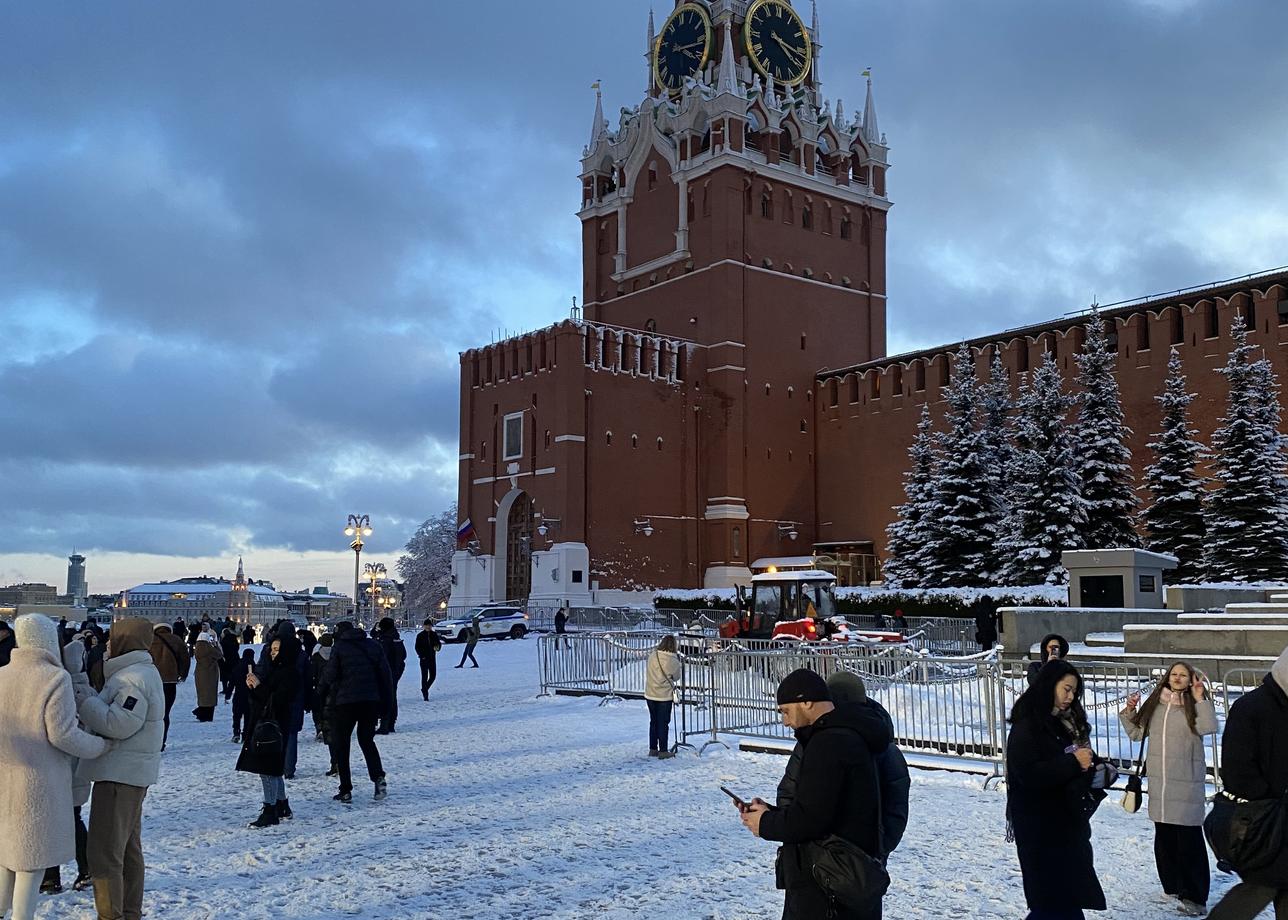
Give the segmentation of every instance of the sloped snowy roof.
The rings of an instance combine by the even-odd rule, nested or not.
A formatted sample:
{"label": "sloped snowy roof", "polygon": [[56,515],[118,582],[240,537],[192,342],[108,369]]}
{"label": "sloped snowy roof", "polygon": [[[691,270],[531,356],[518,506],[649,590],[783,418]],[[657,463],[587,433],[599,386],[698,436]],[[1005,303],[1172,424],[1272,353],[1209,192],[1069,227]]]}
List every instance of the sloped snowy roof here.
{"label": "sloped snowy roof", "polygon": [[[193,595],[207,595],[231,591],[234,586],[229,582],[207,583],[164,583],[144,583],[126,590],[132,595],[138,594]],[[281,597],[280,592],[256,584],[247,584],[247,592],[254,595],[263,596]]]}

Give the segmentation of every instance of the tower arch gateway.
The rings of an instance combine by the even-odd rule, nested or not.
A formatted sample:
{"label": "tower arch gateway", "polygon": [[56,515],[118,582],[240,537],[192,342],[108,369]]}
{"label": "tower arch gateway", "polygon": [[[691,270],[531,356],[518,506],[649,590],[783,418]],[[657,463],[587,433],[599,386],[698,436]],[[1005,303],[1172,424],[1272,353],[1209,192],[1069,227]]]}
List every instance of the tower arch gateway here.
{"label": "tower arch gateway", "polygon": [[532,589],[531,569],[534,531],[534,499],[524,490],[515,488],[510,490],[497,506],[492,591],[492,600],[526,601]]}

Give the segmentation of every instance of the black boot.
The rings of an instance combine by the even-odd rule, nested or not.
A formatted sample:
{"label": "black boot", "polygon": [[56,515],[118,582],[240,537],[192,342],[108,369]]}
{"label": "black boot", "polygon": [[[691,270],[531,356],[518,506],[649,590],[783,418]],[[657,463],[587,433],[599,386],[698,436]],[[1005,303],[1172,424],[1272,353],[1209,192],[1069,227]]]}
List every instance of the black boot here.
{"label": "black boot", "polygon": [[345,804],[352,804],[352,794],[351,790],[342,790],[333,796],[333,800]]}
{"label": "black boot", "polygon": [[386,778],[383,776],[375,781],[374,800],[379,801],[387,797],[387,787]]}
{"label": "black boot", "polygon": [[60,893],[64,890],[61,881],[60,867],[50,867],[45,872],[39,890],[41,894],[55,894]]}
{"label": "black boot", "polygon": [[293,814],[290,808],[288,799],[279,799],[276,804],[276,812],[278,820],[287,820],[293,818]]}
{"label": "black boot", "polygon": [[261,813],[257,819],[249,824],[248,827],[253,828],[262,828],[279,825],[279,821],[277,813],[277,806],[274,804],[264,804]]}

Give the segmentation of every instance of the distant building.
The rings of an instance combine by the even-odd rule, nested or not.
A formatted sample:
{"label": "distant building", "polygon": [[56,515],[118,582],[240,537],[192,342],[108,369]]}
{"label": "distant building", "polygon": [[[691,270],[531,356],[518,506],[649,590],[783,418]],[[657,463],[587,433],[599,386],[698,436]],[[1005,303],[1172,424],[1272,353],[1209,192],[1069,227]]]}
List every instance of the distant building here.
{"label": "distant building", "polygon": [[145,617],[156,622],[169,622],[181,618],[187,621],[198,620],[205,614],[214,619],[230,618],[239,623],[270,625],[288,614],[286,598],[269,583],[246,580],[241,559],[234,580],[205,576],[138,585],[123,592],[121,607],[131,616]]}
{"label": "distant building", "polygon": [[56,604],[57,596],[56,586],[40,583],[21,583],[0,588],[0,606],[52,605]]}
{"label": "distant building", "polygon": [[284,592],[283,596],[287,605],[288,613],[293,616],[301,616],[310,622],[341,620],[351,616],[352,600],[349,596],[341,594],[331,594],[327,588],[319,586],[310,591]]}
{"label": "distant building", "polygon": [[87,558],[83,555],[74,553],[68,557],[67,584],[66,592],[72,606],[84,606],[87,595],[87,589],[85,563]]}

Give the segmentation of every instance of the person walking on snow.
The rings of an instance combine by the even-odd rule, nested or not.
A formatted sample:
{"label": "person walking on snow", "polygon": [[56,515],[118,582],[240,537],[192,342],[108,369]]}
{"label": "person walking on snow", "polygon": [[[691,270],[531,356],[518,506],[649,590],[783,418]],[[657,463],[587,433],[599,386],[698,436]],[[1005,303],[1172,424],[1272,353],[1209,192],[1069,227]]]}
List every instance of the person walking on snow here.
{"label": "person walking on snow", "polygon": [[467,656],[472,663],[472,667],[476,668],[480,666],[474,656],[474,650],[481,635],[481,612],[477,612],[473,615],[467,637],[467,641],[460,662],[455,668],[463,668]]}
{"label": "person walking on snow", "polygon": [[73,759],[97,757],[107,751],[110,743],[78,728],[73,682],[61,662],[57,623],[41,614],[28,614],[16,619],[16,645],[9,664],[0,671],[0,711],[5,714],[4,731],[0,733],[0,902],[0,916],[12,908],[12,920],[32,920],[40,887],[46,868],[72,860],[76,852],[73,800]]}
{"label": "person walking on snow", "polygon": [[645,699],[649,714],[649,756],[664,759],[674,757],[669,744],[669,734],[671,715],[676,691],[682,672],[681,663],[676,652],[677,644],[675,635],[665,635],[647,659],[646,666]]}
{"label": "person walking on snow", "polygon": [[236,681],[236,668],[239,657],[239,643],[237,635],[233,628],[227,626],[221,631],[220,642],[221,659],[219,667],[221,685],[224,701],[228,702],[234,696]]}
{"label": "person walking on snow", "polygon": [[96,759],[82,760],[77,769],[77,781],[92,782],[87,852],[94,889],[95,904],[100,920],[141,917],[146,867],[141,842],[141,823],[144,798],[149,787],[157,782],[164,736],[165,695],[162,681],[149,649],[154,637],[150,621],[140,618],[127,618],[113,623],[104,668],[104,689],[82,701],[79,714],[87,728],[114,741],[109,751]]}
{"label": "person walking on snow", "polygon": [[231,707],[233,728],[232,743],[238,744],[242,743],[243,725],[249,727],[251,708],[250,689],[246,681],[247,676],[254,673],[255,659],[253,648],[245,648],[239,661],[235,663],[233,671],[235,684]]}
{"label": "person walking on snow", "polygon": [[352,803],[352,779],[349,759],[351,738],[356,727],[358,740],[375,792],[374,797],[378,802],[387,796],[387,783],[379,751],[374,740],[377,721],[388,705],[392,680],[386,657],[378,644],[366,637],[363,631],[346,622],[337,626],[336,637],[323,679],[324,695],[333,694],[335,719],[332,731],[333,742],[332,755],[339,774],[339,789],[333,800],[346,804]]}
{"label": "person walking on snow", "polygon": [[436,678],[436,655],[441,650],[442,644],[441,640],[433,628],[434,624],[432,618],[426,618],[423,623],[421,632],[416,636],[415,649],[420,664],[421,690],[423,699],[428,702],[429,690]]}
{"label": "person walking on snow", "polygon": [[1148,743],[1144,773],[1149,778],[1149,816],[1155,827],[1154,850],[1157,870],[1164,894],[1179,900],[1181,914],[1203,917],[1210,888],[1210,872],[1202,825],[1206,811],[1206,760],[1203,736],[1215,735],[1218,729],[1214,704],[1207,698],[1204,683],[1191,666],[1181,661],[1172,666],[1141,707],[1141,692],[1131,693],[1119,719],[1133,741]]}
{"label": "person walking on snow", "polygon": [[394,732],[398,714],[397,693],[398,684],[405,670],[407,653],[405,645],[400,637],[394,619],[386,617],[379,622],[375,638],[380,645],[389,665],[392,683],[392,690],[389,703],[376,734],[389,734]]}
{"label": "person walking on snow", "polygon": [[191,662],[188,650],[183,641],[164,624],[159,624],[153,628],[153,640],[150,647],[150,652],[155,666],[162,680],[164,696],[164,729],[162,745],[163,751],[167,740],[170,723],[170,715],[177,693],[177,683],[187,681]]}
{"label": "person walking on snow", "polygon": [[[1274,663],[1260,686],[1237,699],[1229,709],[1222,739],[1221,776],[1225,793],[1246,800],[1280,799],[1288,785],[1288,648]],[[1229,889],[1208,915],[1209,920],[1251,920],[1273,903],[1276,920],[1288,919],[1288,839],[1284,839],[1277,856],[1267,865],[1240,873],[1240,882]]]}
{"label": "person walking on snow", "polygon": [[197,707],[192,711],[198,722],[212,722],[219,695],[219,671],[222,653],[214,634],[208,627],[203,627],[194,645],[195,673],[195,684]]}

